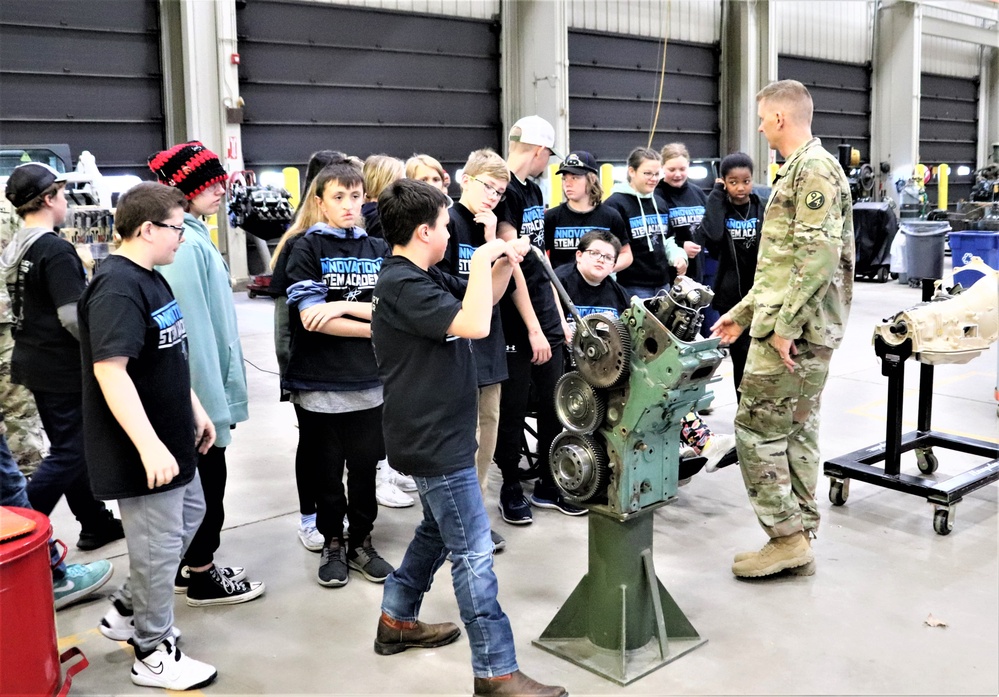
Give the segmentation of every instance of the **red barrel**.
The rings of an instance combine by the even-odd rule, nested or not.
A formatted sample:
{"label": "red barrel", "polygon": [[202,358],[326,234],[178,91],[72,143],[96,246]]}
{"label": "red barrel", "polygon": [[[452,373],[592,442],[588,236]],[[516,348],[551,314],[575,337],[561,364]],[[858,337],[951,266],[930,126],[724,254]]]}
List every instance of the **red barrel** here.
{"label": "red barrel", "polygon": [[54,695],[59,688],[61,672],[56,633],[52,575],[48,545],[51,534],[51,525],[47,516],[32,510],[10,507],[8,510],[35,521],[37,527],[27,535],[0,543],[0,695]]}

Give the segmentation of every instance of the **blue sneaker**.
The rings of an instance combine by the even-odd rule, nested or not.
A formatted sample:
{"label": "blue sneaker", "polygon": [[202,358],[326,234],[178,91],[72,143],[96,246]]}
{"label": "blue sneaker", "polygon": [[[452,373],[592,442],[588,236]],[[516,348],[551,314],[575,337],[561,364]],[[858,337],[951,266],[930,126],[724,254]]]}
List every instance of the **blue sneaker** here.
{"label": "blue sneaker", "polygon": [[515,525],[527,525],[533,523],[533,516],[528,502],[518,481],[511,484],[503,484],[500,494],[499,506],[503,520],[508,523]]}
{"label": "blue sneaker", "polygon": [[97,591],[110,579],[113,573],[113,565],[105,559],[87,564],[72,564],[66,566],[66,574],[64,578],[53,583],[55,609],[58,610]]}
{"label": "blue sneaker", "polygon": [[539,482],[536,486],[530,498],[530,503],[536,507],[557,510],[565,515],[574,516],[580,516],[588,513],[588,509],[572,504],[566,500],[556,487],[547,487]]}

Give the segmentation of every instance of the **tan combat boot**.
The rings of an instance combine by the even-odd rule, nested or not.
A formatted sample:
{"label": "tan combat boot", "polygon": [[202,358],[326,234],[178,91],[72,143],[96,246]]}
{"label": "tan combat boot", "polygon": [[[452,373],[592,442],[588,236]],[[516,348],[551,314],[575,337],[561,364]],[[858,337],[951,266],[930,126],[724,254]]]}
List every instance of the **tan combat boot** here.
{"label": "tan combat boot", "polygon": [[378,625],[374,647],[376,653],[380,655],[392,655],[406,650],[410,648],[435,648],[449,644],[457,640],[461,633],[459,628],[453,623],[427,624],[419,621],[413,622],[406,622],[395,620],[382,612]]}
{"label": "tan combat boot", "polygon": [[[811,576],[815,574],[816,569],[815,559],[802,566],[790,568],[785,570],[789,575],[802,576]],[[758,554],[758,551],[738,552],[734,557],[734,563],[738,563]],[[808,531],[803,531],[802,533],[810,547],[811,543],[811,538]]]}
{"label": "tan combat boot", "polygon": [[518,670],[510,674],[491,678],[474,678],[474,697],[498,696],[511,697],[567,697],[568,693],[563,687],[545,685],[537,682]]}
{"label": "tan combat boot", "polygon": [[814,555],[804,532],[771,539],[759,552],[753,553],[735,562],[732,567],[732,573],[739,577],[759,577],[772,575],[784,570],[804,567],[814,560]]}

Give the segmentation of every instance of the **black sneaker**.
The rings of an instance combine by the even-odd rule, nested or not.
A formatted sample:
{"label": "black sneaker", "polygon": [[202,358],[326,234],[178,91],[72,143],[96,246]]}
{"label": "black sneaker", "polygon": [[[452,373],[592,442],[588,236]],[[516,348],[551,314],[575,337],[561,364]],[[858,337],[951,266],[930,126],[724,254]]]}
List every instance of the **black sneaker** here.
{"label": "black sneaker", "polygon": [[531,504],[537,507],[557,510],[565,515],[574,516],[580,516],[588,513],[587,509],[575,505],[566,501],[561,493],[554,487],[546,487],[540,483],[535,486],[535,488],[530,499]]}
{"label": "black sneaker", "polygon": [[[175,577],[174,590],[175,594],[182,594],[187,592],[189,587],[192,573],[189,566],[181,564]],[[219,567],[215,566],[216,571],[230,581],[235,582],[243,581],[245,578],[245,569],[242,567]]]}
{"label": "black sneaker", "polygon": [[326,587],[338,587],[346,585],[348,581],[348,568],[346,558],[346,552],[342,540],[333,539],[323,547],[320,566],[317,575],[319,584]]}
{"label": "black sneaker", "polygon": [[500,494],[499,506],[504,522],[515,525],[527,525],[533,523],[533,516],[527,499],[524,495],[519,482],[508,484],[503,484]]}
{"label": "black sneaker", "polygon": [[498,553],[502,551],[506,548],[506,540],[499,534],[493,530],[490,531],[493,548],[494,553]]}
{"label": "black sneaker", "polygon": [[189,586],[187,590],[187,605],[194,607],[217,605],[227,605],[243,603],[255,599],[264,593],[266,586],[261,582],[232,581],[214,565],[205,572],[191,572]]}
{"label": "black sneaker", "polygon": [[347,555],[347,563],[350,568],[358,571],[368,580],[377,583],[383,583],[389,575],[394,571],[394,567],[382,558],[374,548],[370,536],[367,536],[361,546],[351,549]]}
{"label": "black sneaker", "polygon": [[76,547],[83,551],[95,550],[111,542],[124,538],[124,531],[121,521],[109,510],[105,509],[103,513],[96,522],[88,523],[87,529],[81,530]]}

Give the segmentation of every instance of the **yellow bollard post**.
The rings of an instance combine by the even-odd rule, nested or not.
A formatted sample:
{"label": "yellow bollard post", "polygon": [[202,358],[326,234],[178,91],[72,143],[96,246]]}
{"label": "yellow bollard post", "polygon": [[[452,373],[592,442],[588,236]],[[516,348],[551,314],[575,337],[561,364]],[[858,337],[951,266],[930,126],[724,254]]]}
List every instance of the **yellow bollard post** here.
{"label": "yellow bollard post", "polygon": [[290,205],[297,210],[300,200],[300,173],[296,167],[287,167],[282,170],[284,181],[284,188],[290,194],[289,199]]}
{"label": "yellow bollard post", "polygon": [[549,164],[549,180],[551,184],[549,203],[549,207],[553,208],[561,204],[563,195],[561,175],[555,174],[561,165],[558,164]]}
{"label": "yellow bollard post", "polygon": [[209,230],[211,241],[217,248],[219,247],[218,234],[218,219],[216,214],[207,217],[205,222]]}
{"label": "yellow bollard post", "polygon": [[780,167],[777,163],[770,163],[768,167],[768,185],[772,186]]}
{"label": "yellow bollard post", "polygon": [[947,163],[942,163],[937,167],[938,189],[938,198],[937,209],[946,211],[948,207],[948,190],[950,167]]}
{"label": "yellow bollard post", "polygon": [[606,163],[600,166],[600,182],[603,193],[603,199],[605,200],[610,196],[614,184],[613,165],[609,163]]}

